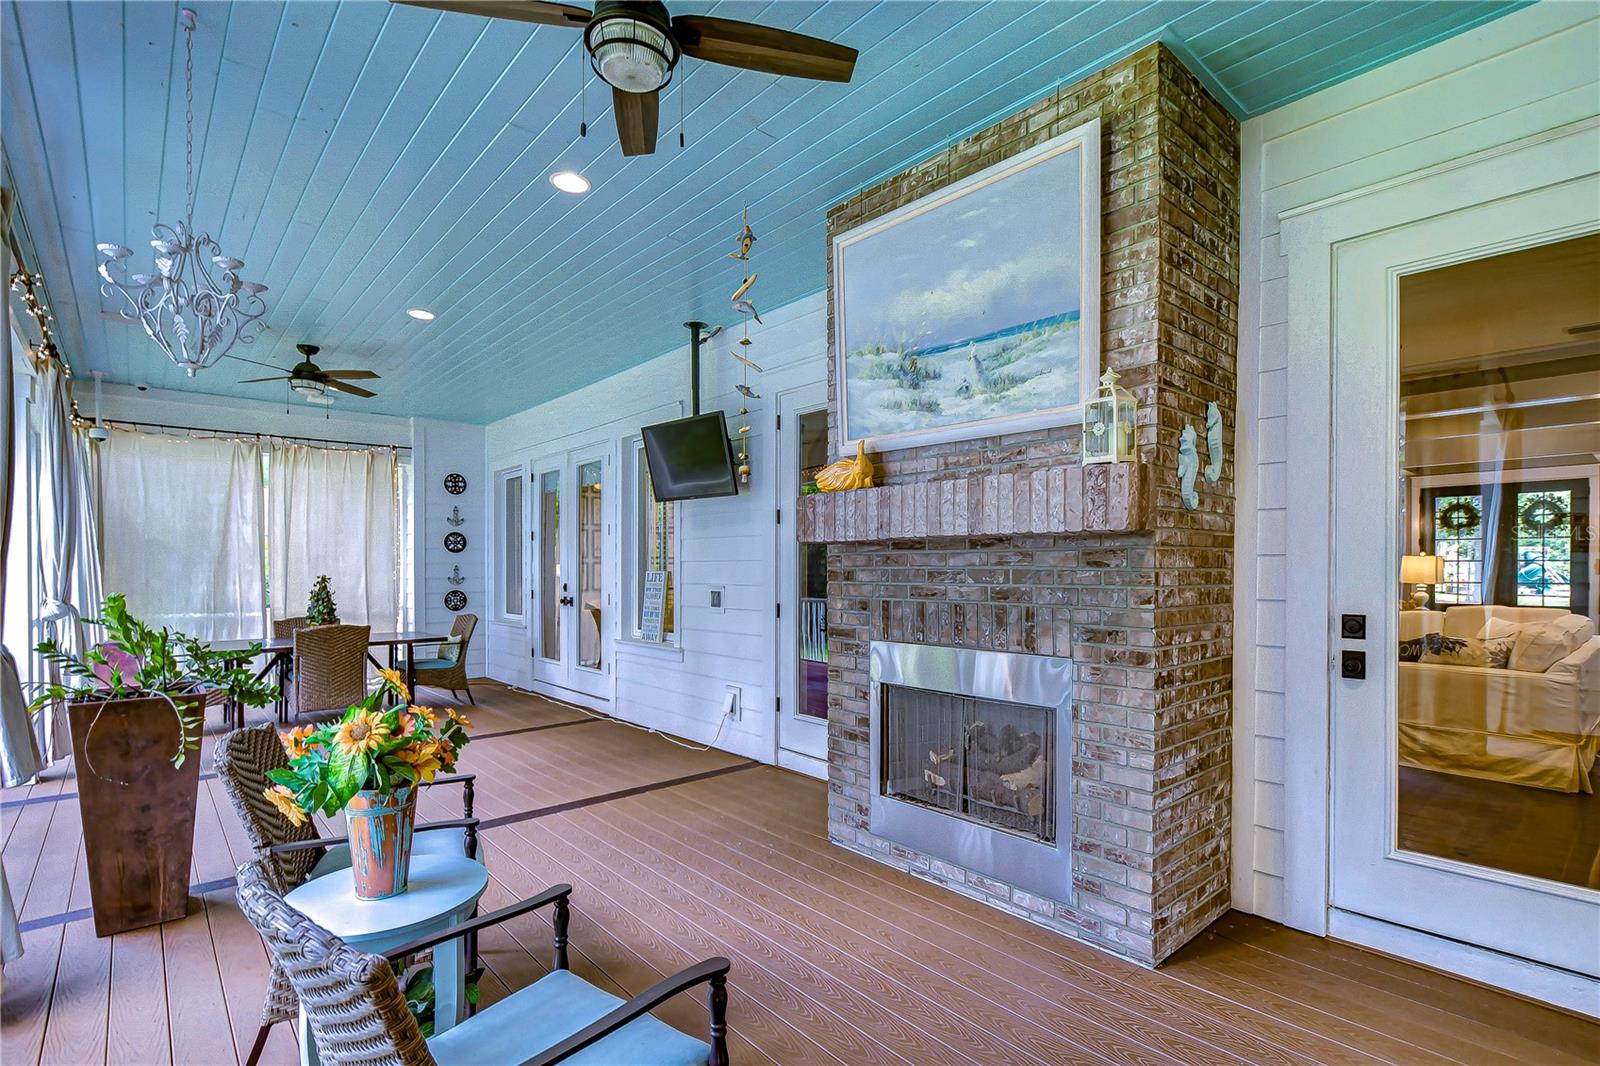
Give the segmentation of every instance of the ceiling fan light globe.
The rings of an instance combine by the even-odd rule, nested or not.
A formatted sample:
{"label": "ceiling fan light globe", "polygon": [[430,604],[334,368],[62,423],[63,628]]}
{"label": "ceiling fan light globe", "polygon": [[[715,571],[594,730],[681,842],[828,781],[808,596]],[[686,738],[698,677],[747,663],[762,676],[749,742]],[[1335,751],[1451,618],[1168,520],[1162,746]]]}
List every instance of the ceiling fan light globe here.
{"label": "ceiling fan light globe", "polygon": [[655,91],[667,83],[678,57],[677,45],[670,35],[651,23],[626,13],[595,19],[586,32],[584,41],[596,73],[611,86],[627,92],[644,93]]}
{"label": "ceiling fan light globe", "polygon": [[296,392],[309,397],[325,395],[326,389],[323,383],[307,378],[292,378],[289,383],[290,388]]}

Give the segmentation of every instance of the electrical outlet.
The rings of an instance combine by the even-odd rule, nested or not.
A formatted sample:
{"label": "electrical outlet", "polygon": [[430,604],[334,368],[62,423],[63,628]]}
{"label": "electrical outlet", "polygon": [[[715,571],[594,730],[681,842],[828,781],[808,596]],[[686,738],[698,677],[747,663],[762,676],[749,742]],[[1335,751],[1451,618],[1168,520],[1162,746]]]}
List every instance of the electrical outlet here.
{"label": "electrical outlet", "polygon": [[724,611],[725,591],[724,587],[718,586],[713,586],[708,588],[708,596],[707,605],[712,610],[719,611]]}
{"label": "electrical outlet", "polygon": [[725,688],[727,693],[724,708],[726,717],[738,720],[742,717],[742,708],[741,689],[737,686],[729,685]]}

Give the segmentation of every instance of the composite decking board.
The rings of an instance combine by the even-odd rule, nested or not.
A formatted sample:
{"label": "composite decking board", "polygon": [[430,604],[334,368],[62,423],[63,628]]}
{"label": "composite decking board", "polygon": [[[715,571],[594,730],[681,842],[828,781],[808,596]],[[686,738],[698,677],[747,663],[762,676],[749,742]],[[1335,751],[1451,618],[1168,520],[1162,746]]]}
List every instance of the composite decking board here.
{"label": "composite decking board", "polygon": [[1469,1022],[1480,1031],[1485,1018],[1514,1022],[1514,1033],[1532,1034],[1538,1046],[1528,1050],[1534,1057],[1551,1049],[1587,1061],[1600,1060],[1600,1028],[1571,1015],[1372,952],[1351,949],[1335,941],[1313,938],[1309,942],[1284,927],[1232,912],[1213,925],[1212,932],[1235,943],[1244,944],[1288,962],[1316,967],[1345,976],[1384,993],[1442,1010]]}
{"label": "composite decking board", "polygon": [[[1439,974],[1237,914],[1228,915],[1158,971],[1145,970],[828,843],[825,785],[765,766],[685,783],[661,783],[742,762],[734,755],[690,751],[612,723],[581,729],[531,728],[574,719],[571,709],[485,684],[471,716],[484,743],[466,750],[462,769],[478,772],[478,814],[487,819],[654,784],[654,790],[489,829],[481,838],[491,873],[484,910],[565,880],[574,884],[573,969],[622,997],[707,954],[730,954],[734,1061],[742,1063],[990,1062],[1498,1062],[1557,1063],[1596,1060],[1600,1026]],[[249,1051],[268,972],[265,951],[227,888],[203,893],[183,920],[102,940],[85,919],[26,932],[28,954],[8,968],[0,1056],[10,1063],[207,1061]],[[76,801],[6,807],[4,859],[20,912],[31,919],[88,907]],[[546,973],[550,950],[549,916],[539,913],[483,937],[486,1003]],[[202,782],[193,873],[198,884],[227,875],[250,850],[219,781]],[[679,997],[657,1014],[688,1032],[704,1033],[704,996]],[[72,792],[71,774],[55,768],[35,786],[5,791],[4,801]],[[424,819],[458,816],[459,792],[449,787],[420,799]],[[298,1056],[291,1025],[279,1025],[262,1061],[291,1064]],[[206,769],[219,727],[212,722],[200,756]]]}
{"label": "composite decking board", "polygon": [[[546,848],[567,849],[569,862],[587,863],[617,876],[644,897],[684,919],[697,922],[709,936],[716,937],[715,953],[727,954],[741,949],[764,960],[763,967],[774,980],[785,981],[869,1038],[886,1034],[891,1042],[878,1048],[913,1062],[939,1061],[957,1050],[940,1039],[952,1035],[949,1029],[935,1035],[939,1022],[926,1005],[887,987],[859,989],[852,982],[868,977],[845,953],[834,951],[815,959],[806,959],[802,953],[762,932],[747,916],[717,899],[719,888],[709,880],[692,875],[686,868],[678,882],[654,874],[637,856],[591,825],[600,808],[590,808],[532,827],[524,836]],[[991,1040],[984,1048],[967,1049],[966,1055],[994,1061],[1004,1047]],[[869,998],[875,990],[880,995],[901,996],[898,1012]],[[546,768],[551,778],[559,776],[553,765]],[[730,985],[742,975],[731,974]]]}
{"label": "composite decking board", "polygon": [[[696,850],[686,859],[672,854],[694,843],[699,848],[713,847],[713,841],[688,831],[676,842],[672,835],[642,828],[654,820],[651,811],[668,812],[686,801],[691,790],[686,788],[672,796],[676,802],[647,804],[643,798],[595,809],[592,814],[622,836],[606,841],[639,862],[655,867],[665,883],[696,883],[705,899],[718,901],[718,907],[776,944],[799,943],[824,953],[811,961],[843,972],[856,990],[873,997],[874,1003],[907,1012],[942,1041],[971,1045],[970,1023],[952,1014],[949,1019],[928,1012],[924,1004],[896,1002],[894,989],[873,988],[876,973],[892,974],[907,987],[922,990],[927,1002],[938,1005],[940,996],[954,991],[986,999],[985,1024],[1006,1040],[1010,1049],[966,1047],[967,1052],[984,1061],[1003,1061],[1007,1053],[1019,1062],[1031,1058],[1047,1061],[1060,1054],[1105,1055],[1109,1050],[1078,1043],[1065,1048],[1061,1034],[1084,1028],[1105,1031],[1105,1039],[1128,1041],[1111,1051],[1126,1056],[1166,1052],[1179,1062],[1222,1053],[1218,1048],[1196,1043],[1186,1034],[1173,1031],[1152,1038],[1102,1025],[1086,1010],[1062,1021],[1060,1033],[1053,1033],[991,994],[975,991],[975,986],[1002,984],[997,976],[975,979],[970,987],[958,988],[938,966],[917,962],[880,940],[872,943],[821,911],[813,911],[810,921],[793,901],[776,895],[758,908],[751,905],[764,886],[729,866],[702,874],[695,871],[694,857],[715,861],[712,851]],[[945,954],[942,961],[948,966],[962,967],[960,956]],[[1040,996],[1033,1005],[1048,1012],[1052,1005]],[[563,762],[571,773],[581,773],[571,761]],[[1162,1048],[1163,1039],[1181,1046]],[[870,965],[855,964],[857,955]],[[552,767],[551,774],[570,772]]]}

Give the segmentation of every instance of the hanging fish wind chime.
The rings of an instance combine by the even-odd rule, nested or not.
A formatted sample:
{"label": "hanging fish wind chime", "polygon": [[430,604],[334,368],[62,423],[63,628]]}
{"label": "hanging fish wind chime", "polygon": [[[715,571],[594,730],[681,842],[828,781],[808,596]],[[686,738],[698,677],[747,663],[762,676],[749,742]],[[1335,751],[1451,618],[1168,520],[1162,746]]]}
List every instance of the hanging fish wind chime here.
{"label": "hanging fish wind chime", "polygon": [[[753,343],[749,336],[749,325],[751,320],[761,325],[761,318],[750,295],[759,275],[753,269],[740,283],[730,298],[732,308],[744,316],[743,332],[738,342],[738,348],[729,350],[729,355],[742,366],[742,379],[735,387],[745,400],[760,399],[760,394],[750,386],[750,372],[762,373],[762,367],[749,357],[749,349]],[[748,485],[751,479],[749,456],[750,427],[748,406],[742,404],[740,410],[738,465],[737,473],[741,484]],[[748,221],[748,208],[744,207],[741,215],[742,231],[737,241],[737,249],[728,256],[735,261],[747,261],[756,237]]]}

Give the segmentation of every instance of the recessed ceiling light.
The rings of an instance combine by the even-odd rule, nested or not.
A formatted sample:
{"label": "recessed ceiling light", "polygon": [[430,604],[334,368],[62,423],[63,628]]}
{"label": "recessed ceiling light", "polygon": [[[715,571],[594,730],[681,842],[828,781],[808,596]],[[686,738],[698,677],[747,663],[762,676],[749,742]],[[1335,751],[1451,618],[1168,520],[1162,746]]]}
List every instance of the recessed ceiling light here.
{"label": "recessed ceiling light", "polygon": [[591,187],[590,182],[580,174],[574,171],[565,170],[554,173],[550,176],[550,181],[558,190],[573,194],[581,194],[587,192]]}
{"label": "recessed ceiling light", "polygon": [[425,322],[434,320],[437,316],[432,312],[422,308],[409,308],[406,313],[411,317],[416,320]]}

